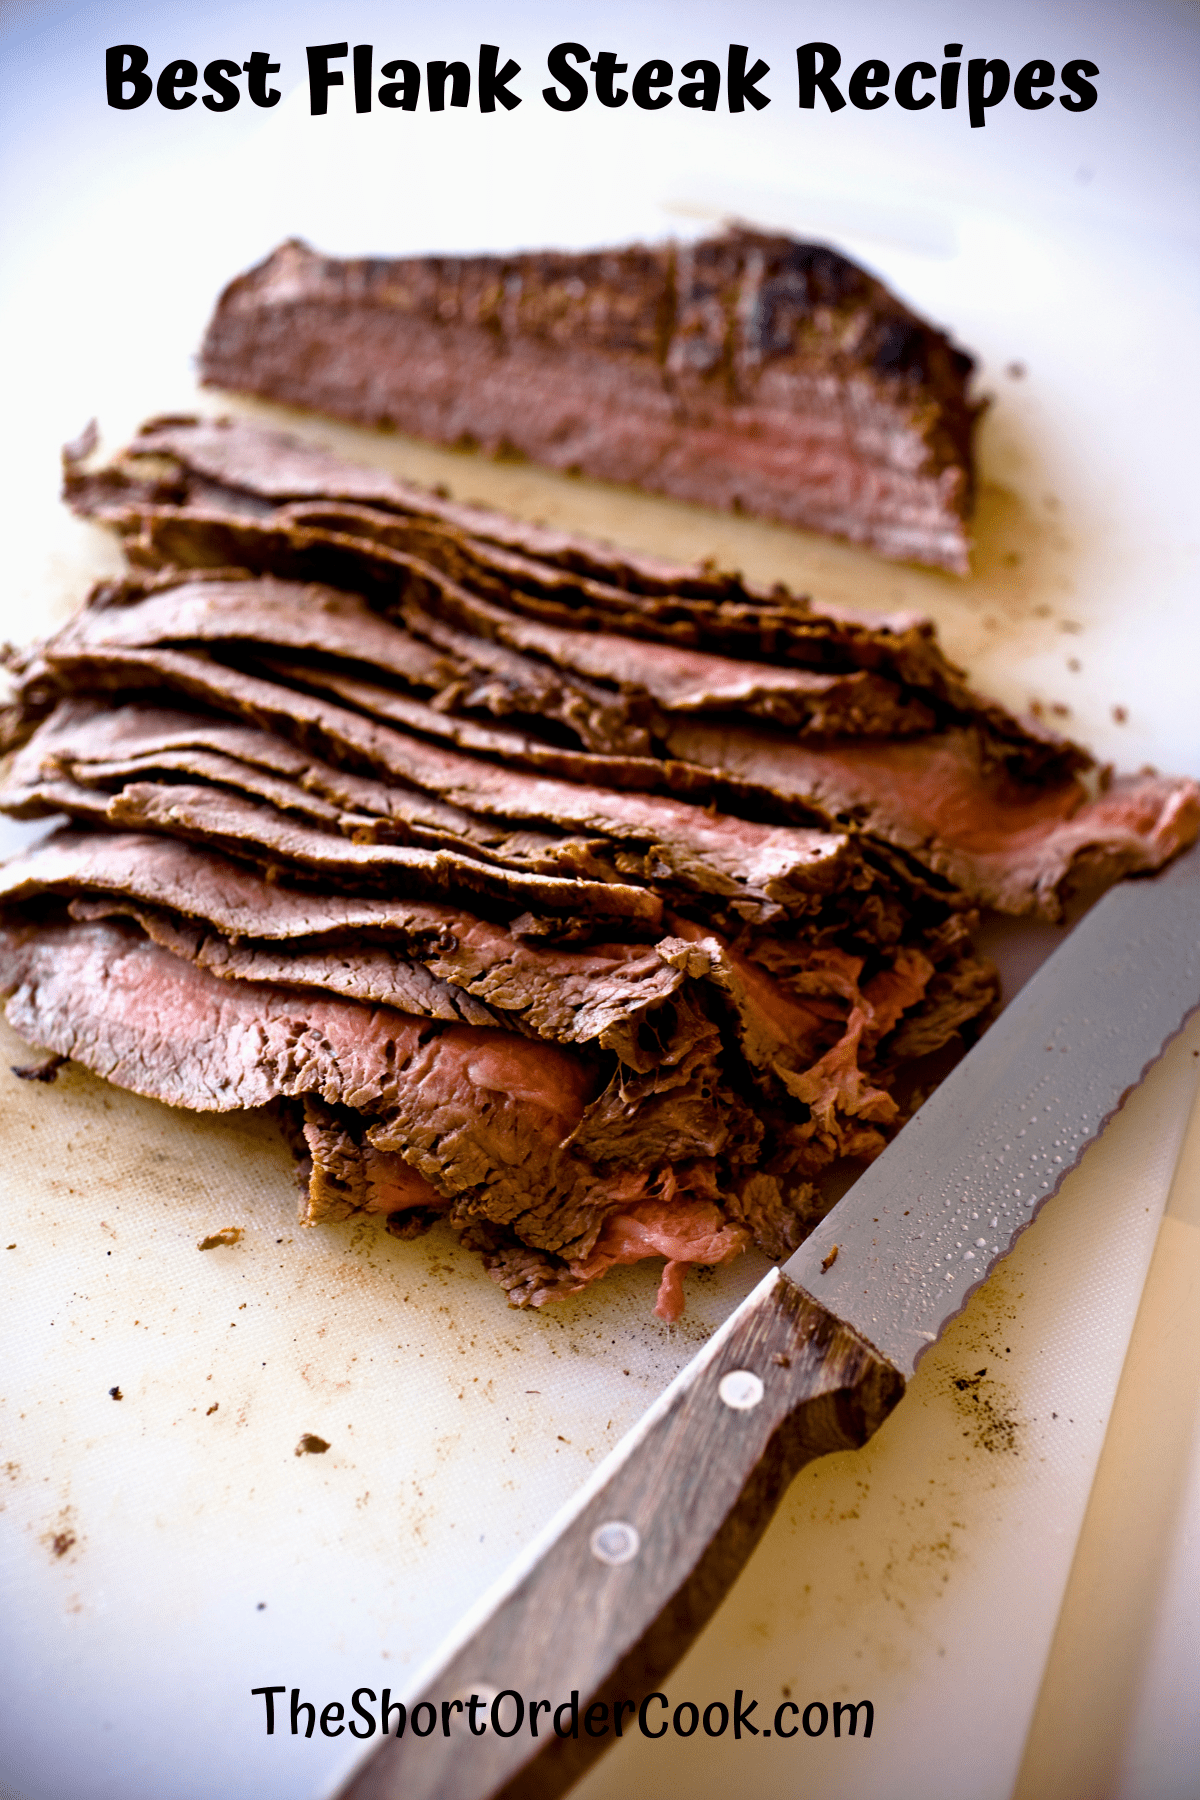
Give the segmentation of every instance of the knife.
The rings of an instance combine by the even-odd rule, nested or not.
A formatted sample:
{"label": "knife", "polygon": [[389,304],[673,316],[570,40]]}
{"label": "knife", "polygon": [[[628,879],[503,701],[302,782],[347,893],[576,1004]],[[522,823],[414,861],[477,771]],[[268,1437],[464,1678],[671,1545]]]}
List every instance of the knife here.
{"label": "knife", "polygon": [[[1125,882],[1098,903],[791,1258],[748,1296],[587,1482],[442,1645],[410,1691],[401,1735],[390,1735],[339,1791],[339,1800],[550,1800],[571,1785],[610,1742],[615,1705],[651,1694],[713,1613],[762,1534],[792,1476],[816,1456],[863,1445],[898,1402],[919,1359],[1013,1245],[1200,1003],[1200,852],[1197,847],[1156,877]],[[560,1706],[570,1721],[577,1735],[558,1736],[552,1724]]]}

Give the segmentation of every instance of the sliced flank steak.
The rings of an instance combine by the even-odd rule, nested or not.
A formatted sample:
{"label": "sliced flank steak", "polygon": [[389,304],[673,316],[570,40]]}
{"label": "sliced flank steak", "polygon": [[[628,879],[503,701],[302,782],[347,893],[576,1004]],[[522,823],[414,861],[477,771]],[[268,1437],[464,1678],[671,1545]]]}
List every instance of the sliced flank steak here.
{"label": "sliced flank steak", "polygon": [[308,580],[328,580],[387,604],[413,562],[510,611],[570,629],[615,630],[635,638],[826,673],[874,672],[955,715],[986,718],[998,739],[1031,765],[1068,756],[1086,766],[1086,753],[973,693],[960,670],[945,658],[930,622],[908,612],[868,619],[788,593],[786,587],[762,588],[710,565],[675,565],[516,520],[478,506],[464,506],[418,486],[245,422],[184,417],[149,421],[126,451],[97,471],[86,467],[91,435],[64,451],[65,496],[77,511],[117,529],[137,567],[239,568]]}
{"label": "sliced flank steak", "polygon": [[922,620],[861,622],[708,570],[679,570],[468,509],[243,426],[157,421],[116,464],[91,472],[82,444],[67,457],[68,488],[80,509],[117,528],[140,568],[98,586],[81,612],[46,641],[10,656],[0,811],[72,821],[0,870],[0,985],[16,1030],[142,1094],[199,1110],[271,1106],[295,1150],[307,1224],[373,1212],[404,1238],[442,1221],[473,1249],[515,1306],[559,1300],[624,1261],[665,1259],[659,1314],[678,1317],[688,1265],[725,1262],[751,1242],[782,1258],[823,1214],[845,1163],[875,1156],[953,1050],[984,1026],[998,995],[997,973],[971,946],[978,901],[1054,918],[1074,885],[1158,866],[1200,830],[1200,788],[1158,776],[1087,785],[1088,754],[974,696]]}
{"label": "sliced flank steak", "polygon": [[[1090,790],[1075,747],[1031,734],[990,706],[974,712],[861,669],[834,675],[550,625],[513,613],[436,577],[424,582],[424,601],[397,601],[399,624],[378,616],[359,596],[322,586],[208,571],[103,586],[79,618],[17,663],[30,723],[62,694],[169,690],[321,752],[321,763],[343,772],[331,786],[315,768],[304,782],[351,818],[379,813],[381,777],[391,792],[383,816],[413,843],[462,847],[549,873],[565,865],[584,878],[646,880],[644,852],[605,850],[639,835],[671,846],[685,824],[690,847],[660,858],[672,899],[671,878],[735,897],[732,887],[691,865],[702,809],[715,805],[741,837],[773,819],[842,836],[865,831],[984,905],[1056,918],[1072,888],[1159,866],[1195,834],[1200,799],[1194,782],[1146,776]],[[513,844],[497,819],[563,840]],[[740,898],[750,905],[778,895],[751,882]],[[624,790],[628,801],[595,803],[600,791]],[[375,798],[364,798],[363,778],[376,782]]]}

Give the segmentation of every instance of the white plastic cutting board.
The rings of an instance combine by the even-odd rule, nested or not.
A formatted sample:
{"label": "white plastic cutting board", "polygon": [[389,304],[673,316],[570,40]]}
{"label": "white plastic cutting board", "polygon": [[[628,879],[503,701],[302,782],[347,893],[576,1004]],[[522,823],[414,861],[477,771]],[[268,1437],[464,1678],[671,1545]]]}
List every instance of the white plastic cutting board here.
{"label": "white plastic cutting board", "polygon": [[[40,631],[118,559],[107,538],[56,509],[56,447],[95,413],[113,446],[147,413],[196,404],[189,359],[220,283],[292,230],[340,253],[590,242],[703,228],[723,211],[833,238],[977,351],[994,404],[983,426],[979,555],[969,582],[891,566],[806,536],[328,427],[319,436],[475,498],[656,550],[717,559],[845,603],[927,610],[980,684],[1018,708],[1036,700],[1107,758],[1200,773],[1190,469],[1194,257],[1177,218],[1176,114],[1151,102],[1128,82],[1069,136],[1057,116],[1036,141],[1022,118],[954,139],[886,131],[797,139],[795,113],[715,120],[707,138],[637,118],[619,138],[586,112],[549,143],[544,114],[432,119],[313,119],[291,98],[225,140],[92,110],[95,52],[110,24],[53,4],[28,10],[32,62],[66,71],[51,118],[16,108],[5,142],[19,169],[0,316],[10,357],[1,490],[7,532],[0,637]],[[653,1272],[619,1269],[594,1295],[545,1315],[512,1314],[478,1267],[439,1234],[406,1246],[354,1224],[300,1234],[284,1153],[257,1121],[195,1119],[113,1092],[75,1069],[44,1089],[3,1073],[26,1053],[7,1033],[0,1057],[2,1355],[0,1390],[0,1781],[25,1800],[316,1800],[350,1761],[347,1739],[267,1737],[250,1687],[280,1682],[323,1704],[363,1687],[401,1689],[447,1625],[591,1468],[757,1274],[753,1262],[700,1279],[673,1334],[652,1319]],[[1200,1038],[1182,1042],[922,1370],[906,1403],[867,1451],[805,1472],[729,1602],[667,1687],[674,1699],[724,1698],[874,1699],[872,1741],[632,1743],[587,1778],[581,1794],[700,1793],[1004,1800],[1017,1776],[1188,1110]],[[1073,1722],[1089,1628],[1121,1632],[1125,1613],[1088,1612],[1073,1584],[1020,1798],[1110,1792],[1154,1800],[1172,1740],[1166,1673],[1103,1750]],[[727,9],[556,10],[546,5],[511,27],[523,64],[565,33],[642,48],[730,36]],[[1086,7],[1052,20],[1015,8],[986,8],[992,35],[1052,56],[1120,57],[1120,33]],[[941,14],[840,7],[802,30],[889,56],[942,35]],[[205,16],[209,49],[133,7],[119,29],[157,54],[221,54],[235,14]],[[324,8],[240,7],[264,44],[321,42],[335,30]],[[790,9],[745,6],[737,26],[781,70],[796,39]],[[395,40],[394,9],[361,5],[337,32]],[[453,54],[449,38],[426,22],[395,53]],[[1160,55],[1184,55],[1168,13],[1145,9]],[[468,47],[495,29],[465,5],[447,15]],[[246,1232],[236,1247],[198,1253],[197,1241],[229,1224]],[[1113,1540],[1112,1514],[1092,1517],[1078,1554]],[[303,1432],[330,1442],[324,1455],[294,1454]]]}

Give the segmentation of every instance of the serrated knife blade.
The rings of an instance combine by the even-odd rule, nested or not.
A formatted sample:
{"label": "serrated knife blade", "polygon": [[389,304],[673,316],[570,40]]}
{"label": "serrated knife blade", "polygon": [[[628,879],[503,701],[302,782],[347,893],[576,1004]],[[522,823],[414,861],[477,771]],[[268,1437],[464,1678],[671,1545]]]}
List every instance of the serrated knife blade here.
{"label": "serrated knife blade", "polygon": [[1153,880],[1128,882],[1111,890],[1021,990],[1001,1017],[785,1265],[785,1274],[863,1334],[906,1375],[1010,1248],[1200,1003],[1200,853],[1194,850]]}
{"label": "serrated knife blade", "polygon": [[562,1793],[613,1737],[535,1733],[524,1713],[528,1700],[548,1695],[601,1722],[618,1701],[650,1693],[710,1617],[767,1524],[786,1485],[801,1465],[826,1452],[861,1446],[895,1406],[918,1359],[1007,1252],[1200,1004],[1200,848],[1161,873],[1116,887],[1088,913],[984,1036],[787,1263],[750,1294],[585,1485],[452,1634],[406,1695],[407,1718],[419,1707],[430,1732],[389,1737],[341,1790],[341,1800],[478,1800],[500,1794],[534,1800]]}

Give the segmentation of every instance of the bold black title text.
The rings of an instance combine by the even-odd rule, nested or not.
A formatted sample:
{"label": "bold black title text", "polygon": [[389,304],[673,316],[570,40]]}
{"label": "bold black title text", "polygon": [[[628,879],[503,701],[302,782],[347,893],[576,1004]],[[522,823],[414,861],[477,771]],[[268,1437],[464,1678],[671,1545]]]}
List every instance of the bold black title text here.
{"label": "bold black title text", "polygon": [[[1038,112],[1057,102],[1070,113],[1086,112],[1096,104],[1098,66],[1083,57],[1066,62],[1058,72],[1052,61],[1034,57],[1015,71],[1001,58],[963,57],[963,44],[945,43],[941,64],[915,59],[894,72],[886,61],[871,58],[846,71],[836,46],[813,41],[796,49],[798,107],[808,111],[876,111],[893,101],[906,112],[964,107],[972,128],[984,127],[989,112],[1010,97],[1023,112]],[[698,58],[676,65],[657,57],[632,70],[616,51],[593,52],[578,42],[563,42],[549,52],[546,65],[552,83],[540,90],[543,103],[557,113],[572,113],[593,100],[604,108],[660,111],[674,103],[697,112],[763,110],[773,99],[763,85],[772,68],[745,45],[729,44],[724,63]],[[377,62],[374,45],[340,42],[306,47],[310,114],[327,115],[332,90],[349,88],[357,114],[381,108],[412,112],[423,102],[431,113],[475,105],[483,113],[515,109],[524,98],[511,87],[522,68],[495,45],[480,45],[474,68],[464,60],[430,60],[423,66],[404,57]],[[281,74],[282,62],[259,50],[245,59],[215,58],[202,69],[187,57],[169,60],[155,76],[150,72],[148,51],[136,44],[120,44],[105,51],[108,106],[128,112],[155,98],[167,110],[182,111],[201,101],[213,113],[233,111],[244,93],[256,107],[274,107],[282,93],[268,78]]]}

